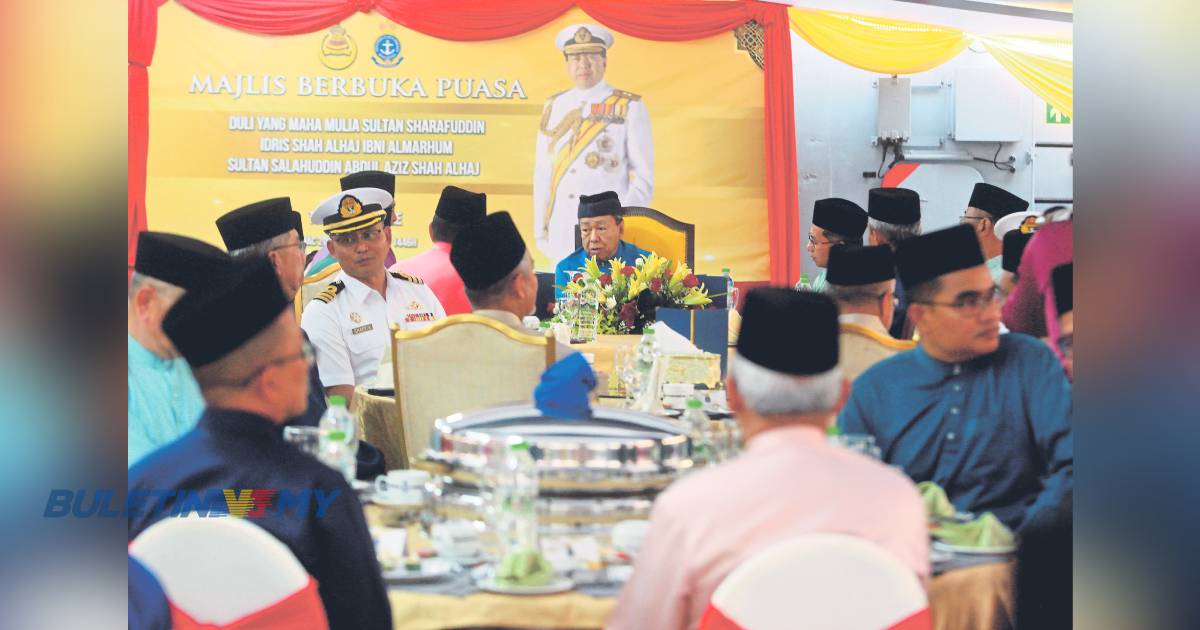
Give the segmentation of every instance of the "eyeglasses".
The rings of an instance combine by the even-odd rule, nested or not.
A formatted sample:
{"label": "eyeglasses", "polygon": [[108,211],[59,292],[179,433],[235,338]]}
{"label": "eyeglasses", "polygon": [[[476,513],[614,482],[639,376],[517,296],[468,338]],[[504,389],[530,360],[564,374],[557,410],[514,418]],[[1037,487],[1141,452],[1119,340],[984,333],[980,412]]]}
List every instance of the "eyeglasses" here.
{"label": "eyeglasses", "polygon": [[298,241],[297,243],[278,246],[270,249],[269,251],[287,250],[294,249],[302,253],[304,252],[305,248],[305,243],[302,241]]}
{"label": "eyeglasses", "polygon": [[983,313],[986,309],[1003,302],[1004,296],[998,287],[994,286],[990,289],[981,293],[971,293],[960,297],[953,302],[913,301],[915,303],[947,307],[955,310],[962,316],[970,318],[977,317]]}
{"label": "eyeglasses", "polygon": [[1071,356],[1073,349],[1073,333],[1065,334],[1060,336],[1057,341],[1057,345],[1061,352],[1065,356]]}
{"label": "eyeglasses", "polygon": [[960,223],[965,221],[978,220],[983,220],[987,219],[987,217],[967,215],[968,214],[964,214],[960,216]]}
{"label": "eyeglasses", "polygon": [[807,240],[808,244],[813,246],[820,245],[833,244],[837,244],[842,241],[818,241],[814,239],[812,235],[808,235]]}
{"label": "eyeglasses", "polygon": [[257,368],[246,377],[242,379],[236,380],[216,381],[215,384],[231,387],[243,388],[249,385],[270,367],[285,364],[299,359],[303,359],[307,365],[311,366],[315,360],[315,352],[310,342],[306,340],[302,340],[301,351],[297,353],[275,358],[268,361]]}
{"label": "eyeglasses", "polygon": [[339,245],[344,246],[351,246],[360,241],[367,242],[375,242],[383,233],[384,227],[381,226],[350,233],[333,235],[330,238]]}

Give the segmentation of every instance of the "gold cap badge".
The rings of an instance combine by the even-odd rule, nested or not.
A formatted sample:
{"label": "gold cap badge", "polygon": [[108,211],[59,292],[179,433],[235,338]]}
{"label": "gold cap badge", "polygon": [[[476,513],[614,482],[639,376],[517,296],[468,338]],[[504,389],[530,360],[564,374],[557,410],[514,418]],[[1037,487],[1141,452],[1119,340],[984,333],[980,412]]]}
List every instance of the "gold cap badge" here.
{"label": "gold cap badge", "polygon": [[581,44],[591,42],[593,39],[591,32],[582,26],[575,33],[573,41]]}
{"label": "gold cap badge", "polygon": [[362,206],[359,200],[353,196],[347,195],[341,199],[338,212],[341,217],[346,218],[352,218],[361,214],[363,210]]}

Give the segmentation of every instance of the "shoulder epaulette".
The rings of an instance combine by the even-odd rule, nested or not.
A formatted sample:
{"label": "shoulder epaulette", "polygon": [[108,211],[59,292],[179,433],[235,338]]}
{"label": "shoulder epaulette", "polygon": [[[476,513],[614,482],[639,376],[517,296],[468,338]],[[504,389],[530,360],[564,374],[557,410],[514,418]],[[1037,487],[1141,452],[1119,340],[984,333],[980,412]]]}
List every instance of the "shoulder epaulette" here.
{"label": "shoulder epaulette", "polygon": [[328,285],[312,299],[325,303],[330,303],[337,294],[345,288],[344,282],[340,281],[336,281]]}
{"label": "shoulder epaulette", "polygon": [[617,89],[613,89],[613,94],[619,97],[624,97],[634,101],[640,100],[641,96],[637,94]]}
{"label": "shoulder epaulette", "polygon": [[424,284],[424,282],[421,278],[401,272],[393,271],[389,272],[392,277],[414,283],[415,284]]}

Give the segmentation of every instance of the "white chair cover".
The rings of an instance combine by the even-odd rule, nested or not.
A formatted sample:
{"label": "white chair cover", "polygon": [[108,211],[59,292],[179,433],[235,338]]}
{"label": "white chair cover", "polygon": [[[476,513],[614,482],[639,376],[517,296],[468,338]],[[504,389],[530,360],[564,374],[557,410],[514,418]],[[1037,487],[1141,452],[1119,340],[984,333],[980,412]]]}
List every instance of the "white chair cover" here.
{"label": "white chair cover", "polygon": [[797,628],[819,628],[823,630],[878,630],[891,627],[927,609],[926,595],[917,577],[901,561],[879,546],[859,538],[841,534],[813,534],[773,545],[742,563],[722,581],[712,597],[710,606],[732,624],[709,624],[713,627],[738,627],[748,630],[789,630]]}
{"label": "white chair cover", "polygon": [[144,531],[130,545],[128,552],[154,573],[171,603],[201,622],[224,625],[278,602],[304,588],[310,580],[309,575],[285,544],[249,521],[235,517],[203,518],[193,515],[189,517],[165,518]]}

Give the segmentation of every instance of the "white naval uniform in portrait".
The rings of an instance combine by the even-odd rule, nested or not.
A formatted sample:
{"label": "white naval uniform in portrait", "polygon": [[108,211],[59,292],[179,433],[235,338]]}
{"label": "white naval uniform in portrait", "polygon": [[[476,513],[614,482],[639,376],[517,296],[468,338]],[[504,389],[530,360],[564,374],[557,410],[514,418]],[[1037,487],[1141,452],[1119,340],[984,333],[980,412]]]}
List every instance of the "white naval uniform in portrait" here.
{"label": "white naval uniform in portrait", "polygon": [[374,380],[381,361],[390,350],[390,326],[395,323],[403,330],[417,330],[445,317],[445,311],[431,289],[417,278],[394,272],[387,273],[386,299],[373,289],[343,272],[325,290],[308,303],[302,314],[301,325],[316,350],[318,371],[323,386],[330,387],[341,385],[370,385]]}
{"label": "white naval uniform in portrait", "polygon": [[538,249],[554,263],[575,251],[574,235],[580,195],[615,191],[623,206],[649,206],[653,190],[653,147],[648,112],[640,96],[615,89],[604,80],[588,89],[573,88],[553,96],[546,101],[536,144],[533,196],[534,208],[534,233]]}

